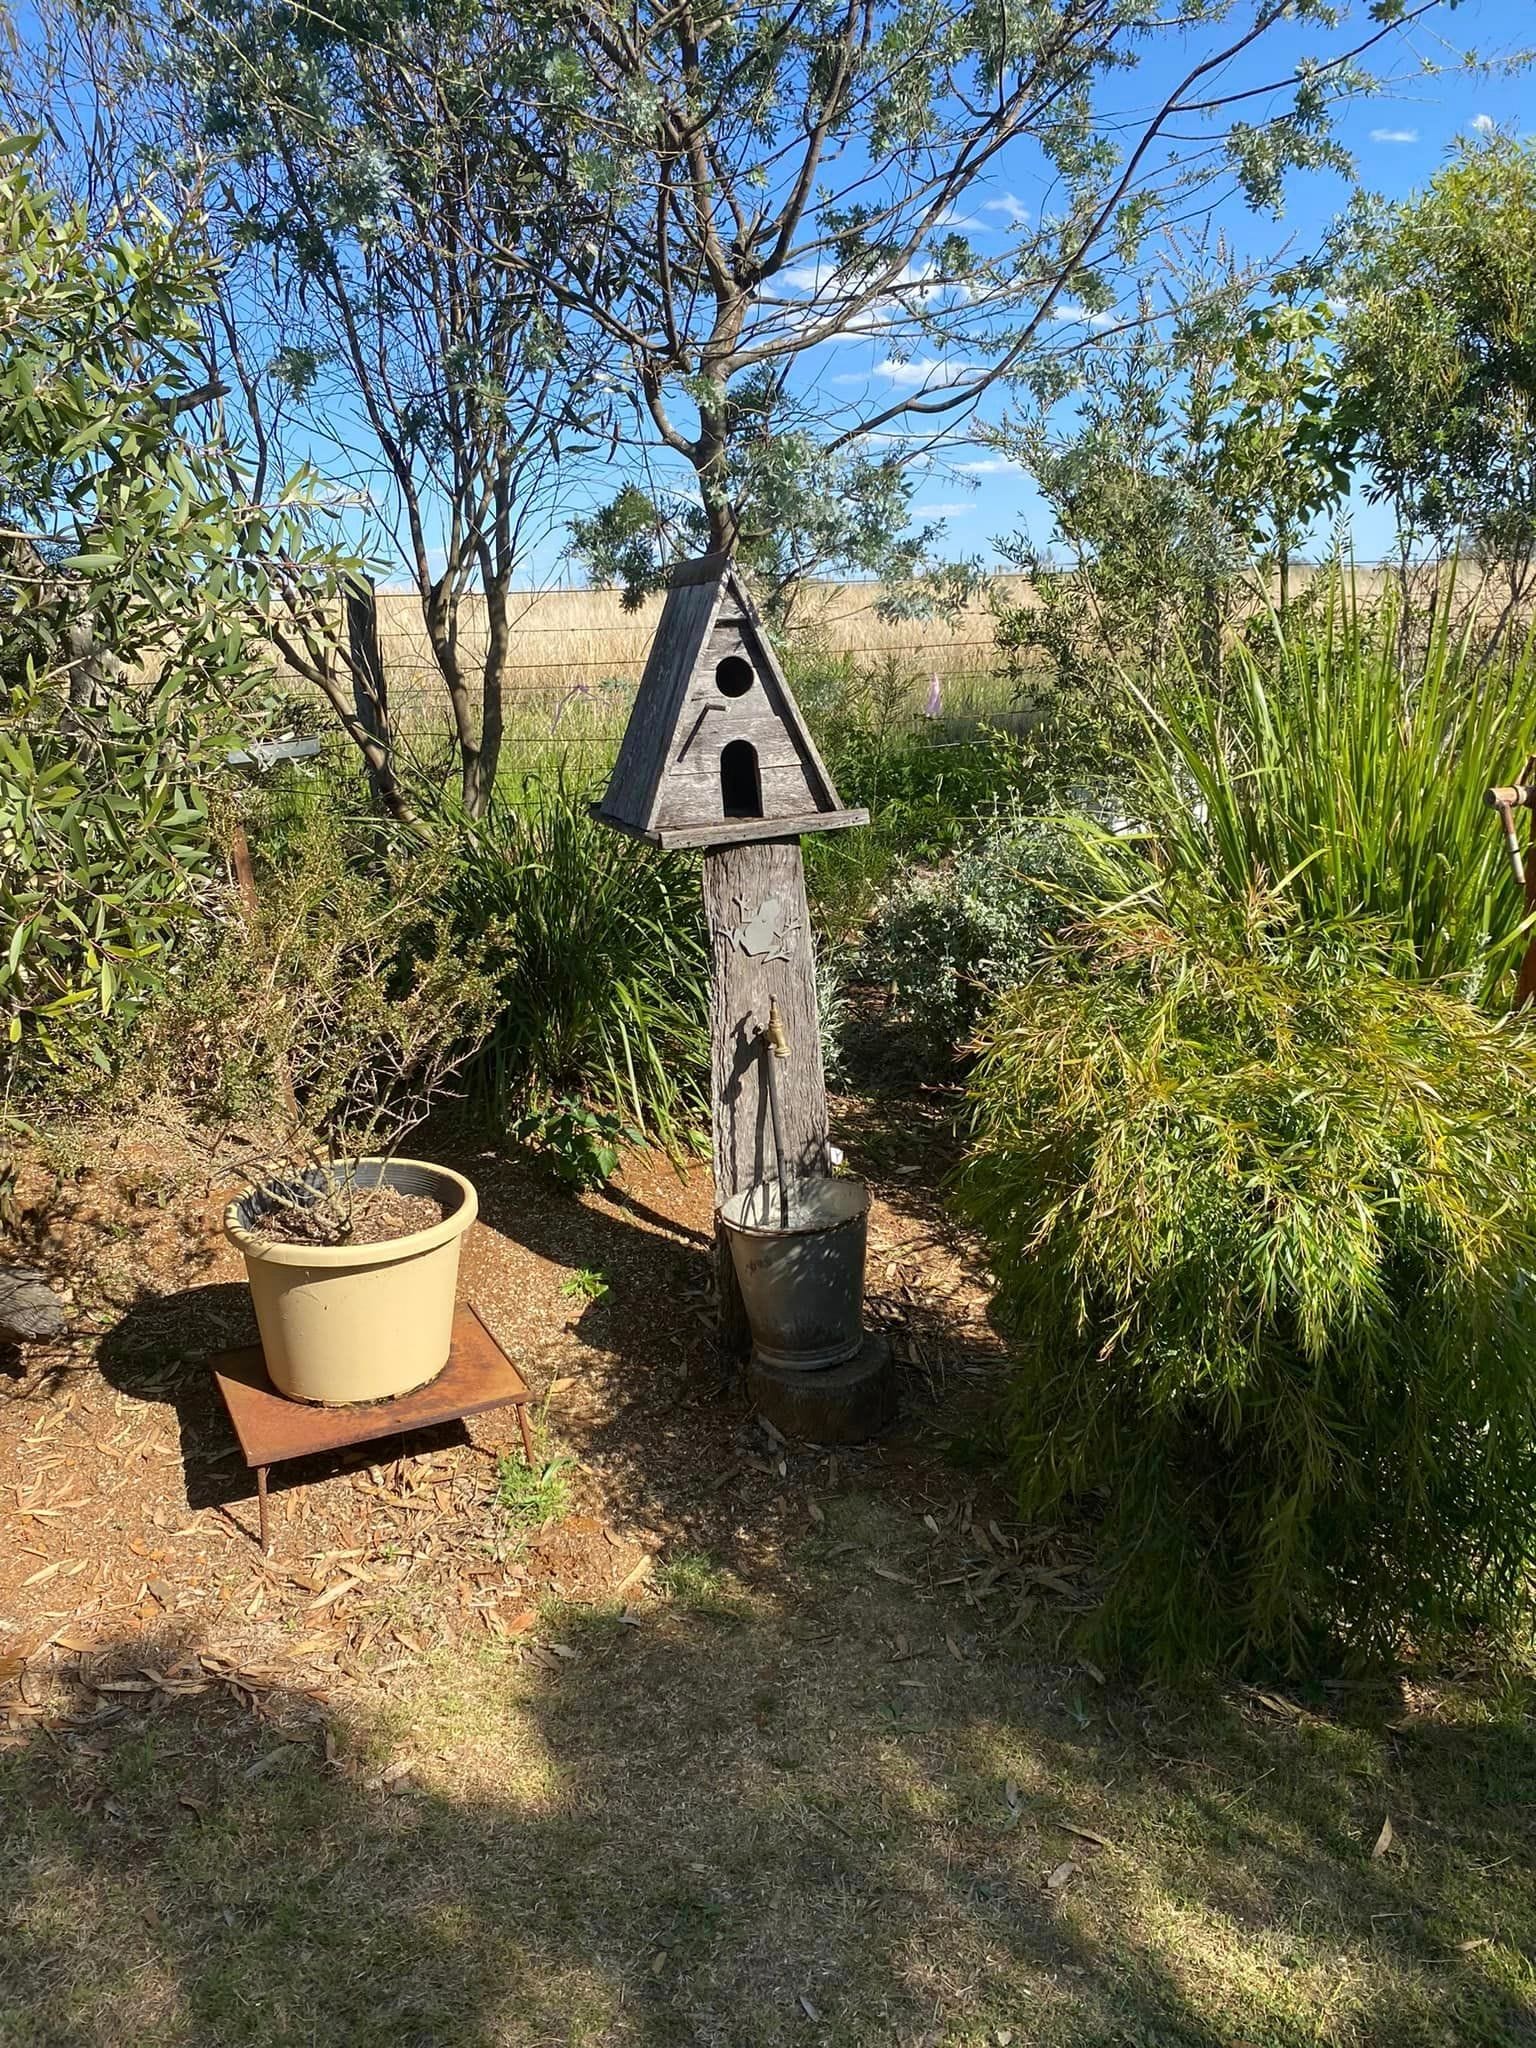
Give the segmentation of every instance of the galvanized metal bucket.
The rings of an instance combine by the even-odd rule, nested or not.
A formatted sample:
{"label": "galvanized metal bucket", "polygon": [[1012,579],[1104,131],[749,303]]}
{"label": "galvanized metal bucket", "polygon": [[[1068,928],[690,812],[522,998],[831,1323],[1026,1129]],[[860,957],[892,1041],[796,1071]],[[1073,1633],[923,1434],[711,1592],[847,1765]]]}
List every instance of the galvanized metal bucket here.
{"label": "galvanized metal bucket", "polygon": [[816,1372],[851,1360],[863,1343],[862,1307],[870,1193],[862,1180],[838,1177],[791,1182],[788,1223],[783,1222],[778,1183],[759,1183],[725,1201],[720,1212],[753,1336],[754,1357],[765,1366]]}

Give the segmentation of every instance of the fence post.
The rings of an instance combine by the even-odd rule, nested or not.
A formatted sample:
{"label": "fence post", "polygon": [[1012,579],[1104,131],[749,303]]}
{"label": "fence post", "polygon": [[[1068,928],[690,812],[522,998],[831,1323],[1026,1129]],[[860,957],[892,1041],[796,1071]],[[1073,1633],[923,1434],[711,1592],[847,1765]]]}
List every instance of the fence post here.
{"label": "fence post", "polygon": [[[355,716],[370,738],[376,742],[387,760],[392,760],[392,737],[388,709],[387,679],[379,641],[377,595],[372,580],[357,576],[347,578],[344,597],[349,661],[352,677]],[[367,770],[370,787],[375,803],[383,800],[381,772],[369,761]]]}

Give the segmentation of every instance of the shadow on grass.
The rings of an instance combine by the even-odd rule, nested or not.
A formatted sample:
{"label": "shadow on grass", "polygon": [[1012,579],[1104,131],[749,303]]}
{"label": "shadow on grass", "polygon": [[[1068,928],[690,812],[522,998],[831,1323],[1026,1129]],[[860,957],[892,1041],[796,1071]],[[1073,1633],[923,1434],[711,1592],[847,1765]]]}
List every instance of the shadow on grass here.
{"label": "shadow on grass", "polygon": [[[296,1685],[208,1675],[185,1643],[136,1641],[84,1658],[91,1703],[0,1755],[0,2040],[9,2048],[296,2041],[532,2048],[537,2044],[995,2043],[1004,2032],[1037,2048],[1300,2048],[1303,2042],[1495,2048],[1536,2038],[1531,1962],[1536,1903],[1527,1853],[1536,1761],[1531,1721],[1427,1729],[1406,1743],[1386,1725],[1255,1727],[1232,1702],[1154,1713],[1131,1697],[1083,1713],[1031,1663],[946,1671],[942,1647],[915,1693],[852,1598],[830,1639],[762,1608],[731,1623],[675,1607],[650,1611],[638,1630],[598,1611],[558,1617],[559,1638],[575,1655],[557,1677],[488,1652],[433,1671],[407,1701],[327,1706]],[[1371,1860],[1371,1841],[1385,1801],[1402,1827],[1403,1851]]]}

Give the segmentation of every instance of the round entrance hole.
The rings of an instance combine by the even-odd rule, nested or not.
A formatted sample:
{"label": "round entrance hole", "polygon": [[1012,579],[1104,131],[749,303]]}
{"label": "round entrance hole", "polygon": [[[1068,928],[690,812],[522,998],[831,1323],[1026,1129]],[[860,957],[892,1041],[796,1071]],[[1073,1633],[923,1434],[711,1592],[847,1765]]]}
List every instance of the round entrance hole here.
{"label": "round entrance hole", "polygon": [[726,657],[718,664],[715,673],[716,687],[727,697],[738,697],[746,693],[753,685],[755,674],[751,663],[738,653]]}

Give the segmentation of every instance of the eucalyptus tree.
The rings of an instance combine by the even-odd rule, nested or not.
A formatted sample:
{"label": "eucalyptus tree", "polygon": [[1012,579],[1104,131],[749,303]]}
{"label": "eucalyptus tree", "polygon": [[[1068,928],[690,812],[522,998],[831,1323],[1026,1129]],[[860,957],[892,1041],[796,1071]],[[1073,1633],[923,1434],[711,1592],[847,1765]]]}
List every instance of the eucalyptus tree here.
{"label": "eucalyptus tree", "polygon": [[[549,53],[509,20],[469,4],[293,8],[276,0],[209,0],[129,17],[43,0],[32,33],[33,100],[87,192],[149,182],[168,210],[198,220],[222,283],[204,318],[204,355],[248,449],[258,491],[305,457],[323,466],[377,567],[408,578],[452,718],[463,807],[479,816],[494,787],[503,740],[513,596],[527,547],[559,520],[564,459],[573,444],[591,449],[605,414],[598,331],[571,323],[540,282],[566,213],[545,166],[551,109],[540,100],[538,69]],[[355,714],[334,641],[311,631],[281,638],[291,665],[322,688],[401,808],[393,761],[380,759],[377,721]]]}
{"label": "eucalyptus tree", "polygon": [[1465,543],[1505,584],[1507,617],[1536,589],[1536,146],[1504,135],[1462,144],[1422,192],[1401,203],[1361,202],[1353,220],[1341,278],[1348,305],[1341,323],[1341,378],[1345,402],[1378,495],[1392,503],[1402,526],[1443,545]]}
{"label": "eucalyptus tree", "polygon": [[206,797],[235,741],[259,730],[272,680],[265,644],[274,621],[328,608],[336,586],[328,533],[300,479],[263,507],[232,476],[231,451],[208,437],[196,415],[202,393],[196,310],[210,289],[206,263],[176,228],[151,216],[116,213],[99,223],[45,190],[24,137],[0,140],[0,371],[0,931],[0,1097],[14,1070],[83,1057],[105,1067],[102,1016],[143,1002],[163,985],[176,939],[214,895],[216,865]]}
{"label": "eucalyptus tree", "polygon": [[[1291,168],[1346,163],[1330,129],[1334,104],[1363,84],[1362,58],[1441,3],[1385,0],[1357,9],[1309,0],[1030,0],[557,0],[548,90],[561,99],[560,175],[588,223],[541,254],[557,299],[625,352],[651,443],[697,479],[706,544],[724,550],[762,545],[784,525],[785,435],[800,442],[799,470],[821,491],[860,490],[962,428],[1000,379],[1063,388],[1062,357],[1090,348],[1154,231],[1238,192],[1256,207],[1275,208]],[[885,356],[867,380],[826,372],[828,346],[871,339]],[[1319,53],[1293,64],[1281,37],[1301,22]],[[837,468],[856,452],[876,467],[852,475]]]}
{"label": "eucalyptus tree", "polygon": [[564,214],[543,162],[544,115],[531,93],[527,40],[476,5],[293,9],[281,0],[203,0],[177,20],[175,60],[201,115],[202,141],[222,153],[224,207],[239,245],[261,264],[279,346],[269,365],[329,426],[403,555],[453,718],[465,810],[480,816],[495,785],[503,736],[514,581],[530,537],[548,529],[560,491],[560,459],[602,421],[590,339],[563,319],[541,284]]}

